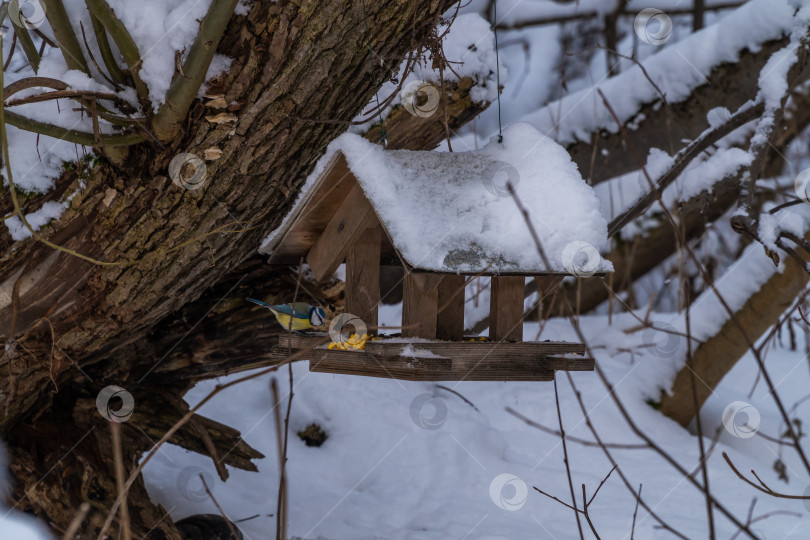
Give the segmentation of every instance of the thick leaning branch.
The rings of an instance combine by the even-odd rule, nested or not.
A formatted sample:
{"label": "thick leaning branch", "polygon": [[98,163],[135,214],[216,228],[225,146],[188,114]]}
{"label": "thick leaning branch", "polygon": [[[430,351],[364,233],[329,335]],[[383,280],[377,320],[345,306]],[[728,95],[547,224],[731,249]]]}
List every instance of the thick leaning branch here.
{"label": "thick leaning branch", "polygon": [[[444,82],[444,101],[438,105],[436,114],[426,118],[410,114],[404,107],[396,106],[385,120],[387,149],[433,150],[445,137],[445,125],[442,117],[446,106],[448,116],[447,121],[449,129],[455,131],[474,118],[489,106],[490,102],[474,102],[469,94],[474,82],[470,77],[462,77],[458,82]],[[380,139],[380,126],[376,124],[363,135],[367,140],[378,143]]]}
{"label": "thick leaning branch", "polygon": [[[692,368],[697,379],[703,383],[697,386],[697,404],[702,406],[723,378],[750,349],[746,336],[755,342],[763,335],[795,301],[810,279],[804,267],[791,258],[784,261],[784,271],[776,273],[752,295],[745,302],[714,336],[703,342],[693,353]],[[686,427],[696,414],[691,382],[692,372],[684,368],[680,370],[669,392],[662,393],[661,412]],[[803,254],[802,258],[806,261],[810,260],[810,256]],[[805,238],[810,239],[810,233]]]}
{"label": "thick leaning branch", "polygon": [[[582,21],[602,17],[605,13],[596,11],[581,11],[573,13],[539,18],[522,20],[514,23],[502,24],[497,25],[497,30],[514,30],[534,26],[540,26],[577,21]],[[705,7],[705,11],[717,11],[736,8],[743,4],[744,1],[733,1],[715,4]],[[694,13],[694,8],[689,7],[683,8],[668,9],[666,12],[669,16],[676,15],[690,15]],[[635,9],[629,9],[625,7],[619,11],[618,15],[625,16],[636,16],[639,11]]]}
{"label": "thick leaning branch", "polygon": [[[707,77],[706,83],[698,87],[683,101],[666,103],[659,97],[654,101],[641,106],[632,124],[635,128],[627,131],[627,135],[637,149],[646,156],[651,148],[659,148],[673,155],[699,136],[710,127],[706,115],[711,108],[724,107],[733,112],[757,97],[759,73],[773,52],[784,47],[790,41],[786,38],[764,43],[758,52],[742,51],[737,62],[718,65]],[[638,169],[637,161],[624,149],[625,142],[620,134],[602,128],[591,134],[589,141],[579,141],[565,146],[584,177],[594,185]],[[808,74],[806,70],[796,78],[795,84],[806,79]],[[547,106],[548,111],[556,111],[553,103]],[[619,80],[626,75],[620,74],[614,79]]]}

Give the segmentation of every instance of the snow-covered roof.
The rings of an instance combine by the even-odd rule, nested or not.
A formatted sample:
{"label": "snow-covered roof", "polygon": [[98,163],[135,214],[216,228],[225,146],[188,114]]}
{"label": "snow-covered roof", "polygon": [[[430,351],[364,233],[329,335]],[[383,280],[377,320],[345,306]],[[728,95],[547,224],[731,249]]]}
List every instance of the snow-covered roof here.
{"label": "snow-covered roof", "polygon": [[[415,269],[451,273],[517,274],[576,273],[584,267],[590,273],[612,271],[612,264],[595,254],[607,248],[607,225],[594,192],[583,180],[571,158],[562,147],[527,124],[519,123],[504,130],[502,144],[494,140],[480,150],[467,152],[389,151],[356,135],[344,134],[330,145],[303,188],[302,195],[283,224],[266,239],[262,251],[271,255],[282,247],[289,232],[328,174],[328,168],[341,153],[349,169],[373,207],[391,242],[405,262]],[[517,204],[505,187],[507,180],[511,182],[522,205],[527,209],[550,266],[546,267]]]}

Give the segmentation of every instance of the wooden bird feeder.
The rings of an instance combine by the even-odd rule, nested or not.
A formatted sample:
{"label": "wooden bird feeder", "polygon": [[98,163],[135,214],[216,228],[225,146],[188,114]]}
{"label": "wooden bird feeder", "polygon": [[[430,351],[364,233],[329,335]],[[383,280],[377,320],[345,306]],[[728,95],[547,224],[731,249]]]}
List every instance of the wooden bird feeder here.
{"label": "wooden bird feeder", "polygon": [[[310,371],[428,381],[469,380],[493,380],[552,381],[556,370],[589,371],[595,366],[581,343],[523,341],[524,290],[526,277],[568,274],[563,268],[549,269],[542,264],[528,227],[509,243],[523,242],[526,261],[514,260],[494,247],[483,233],[492,216],[476,214],[478,208],[501,205],[487,210],[501,216],[505,207],[521,217],[512,199],[487,191],[487,177],[506,163],[480,152],[458,153],[386,151],[375,145],[365,155],[357,141],[351,149],[335,150],[319,164],[287,219],[262,248],[272,264],[297,264],[303,256],[317,279],[326,282],[345,261],[345,311],[363,320],[373,334],[378,324],[381,265],[404,265],[401,337],[375,336],[363,350],[331,350],[322,345],[310,351]],[[489,339],[464,337],[464,291],[466,276],[491,275]],[[323,342],[324,336],[282,335],[280,346],[301,350]],[[450,212],[436,223],[425,223],[434,212]],[[598,272],[611,271],[610,263],[603,262]],[[443,171],[430,181],[425,178],[438,170]]]}

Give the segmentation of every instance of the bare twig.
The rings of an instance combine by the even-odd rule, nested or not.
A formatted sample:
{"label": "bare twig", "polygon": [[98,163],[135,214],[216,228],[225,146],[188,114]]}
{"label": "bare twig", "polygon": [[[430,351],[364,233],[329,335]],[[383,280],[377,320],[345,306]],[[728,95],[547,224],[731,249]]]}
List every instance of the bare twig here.
{"label": "bare twig", "polygon": [[199,476],[202,483],[205,491],[221,515],[225,521],[234,539],[236,539],[240,537],[236,530],[235,526],[226,514],[223,509],[210,490],[202,473],[200,473]]}
{"label": "bare twig", "polygon": [[728,465],[737,476],[746,483],[759,491],[776,498],[803,500],[810,500],[810,496],[785,494],[776,491],[768,487],[758,476],[754,470],[750,471],[754,476],[760,482],[760,486],[743,475],[736,467],[731,460],[726,452],[722,452],[722,455]]}
{"label": "bare twig", "polygon": [[[505,407],[506,412],[525,422],[528,425],[551,435],[561,436],[560,432],[547,427],[536,422],[519,413],[510,407]],[[603,442],[602,444],[610,448],[626,450],[631,449],[648,449],[649,447],[644,444],[635,444],[605,443]],[[600,447],[600,443],[575,437],[565,433],[565,438],[570,441],[588,447]]]}
{"label": "bare twig", "polygon": [[642,484],[639,485],[638,493],[636,499],[636,503],[633,515],[631,530],[630,540],[634,540],[634,536],[636,520],[638,511],[639,503],[641,498]]}
{"label": "bare twig", "polygon": [[481,412],[479,410],[471,401],[455,390],[446,386],[437,383],[436,387],[443,390],[447,391],[455,395],[461,399],[470,406],[477,412]]}
{"label": "bare twig", "polygon": [[[510,24],[505,24],[497,25],[498,30],[510,30],[523,28],[531,26],[537,26],[557,24],[575,21],[592,19],[600,16],[602,13],[595,11],[582,11],[578,12],[572,10],[572,13],[563,14],[547,17],[542,17],[533,19],[529,19]],[[736,8],[743,4],[744,0],[726,2],[714,4],[705,8],[708,10],[716,11]],[[668,16],[679,15],[687,15],[693,13],[693,7],[686,8],[676,8],[667,10]],[[624,9],[621,14],[623,16],[636,16],[639,12],[634,9]]]}
{"label": "bare twig", "polygon": [[86,502],[82,502],[72,520],[62,536],[62,540],[74,540],[77,533],[82,523],[91,509],[90,504]]}
{"label": "bare twig", "polygon": [[[270,367],[251,373],[242,377],[217,386],[196,405],[188,410],[161,438],[143,458],[129,476],[124,487],[126,493],[141,473],[143,469],[165,443],[184,425],[196,414],[199,409],[221,392],[231,387],[276,371],[281,367],[295,361],[301,360],[310,354],[315,347],[328,343],[329,338],[325,337],[322,342],[315,343],[298,351],[291,356]],[[121,504],[123,496],[119,495],[114,502],[104,523],[99,533],[98,539],[103,538],[108,532],[114,518],[115,513]]]}
{"label": "bare twig", "polygon": [[121,426],[117,421],[109,421],[112,436],[114,460],[115,466],[116,485],[118,493],[118,496],[122,498],[122,502],[120,508],[120,525],[125,540],[132,540],[126,492],[124,484],[125,472],[124,467],[120,432]]}
{"label": "bare twig", "polygon": [[[706,461],[707,456],[704,444],[702,426],[699,412],[696,416],[697,437],[700,456],[700,467],[702,474],[708,522],[710,540],[715,540],[716,536],[710,491],[709,479]],[[691,308],[689,305],[689,294],[688,287],[683,287],[687,306],[685,315],[687,338],[687,353],[686,366],[690,373],[690,381],[692,392],[694,410],[698,412],[700,408],[697,393],[697,384],[695,372],[693,368],[693,361],[691,331]]]}
{"label": "bare twig", "polygon": [[[100,75],[116,89],[120,89],[120,85],[114,81],[102,70],[100,66],[96,60],[88,43],[85,30],[82,22],[80,20],[80,29],[82,34],[82,38],[89,57],[94,66]],[[94,22],[97,22],[97,18],[91,17]],[[106,37],[106,31],[103,36]],[[103,31],[103,25],[102,28]]]}
{"label": "bare twig", "polygon": [[[555,401],[560,433],[560,438],[562,445],[564,458],[564,462],[567,478],[572,499],[572,503],[576,508],[576,497],[574,491],[567,448],[566,438],[562,420],[557,385],[556,376],[553,381],[555,394]],[[584,534],[579,517],[579,511],[575,511],[575,515],[580,538],[584,540]],[[583,493],[583,504],[587,511],[587,505],[586,500]],[[584,483],[583,485],[583,491],[584,493]]]}

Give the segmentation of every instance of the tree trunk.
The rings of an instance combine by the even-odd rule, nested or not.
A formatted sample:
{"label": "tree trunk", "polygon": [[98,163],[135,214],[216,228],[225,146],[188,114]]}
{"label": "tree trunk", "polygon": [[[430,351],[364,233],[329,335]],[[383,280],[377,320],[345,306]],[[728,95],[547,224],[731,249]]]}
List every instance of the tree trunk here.
{"label": "tree trunk", "polygon": [[[154,410],[160,428],[179,418],[180,397],[188,384],[188,377],[160,378],[153,376],[172,364],[167,355],[176,344],[139,356],[131,353],[145,347],[150,331],[254,254],[262,238],[277,225],[288,210],[306,176],[329,143],[364,106],[374,92],[373,81],[383,81],[422,39],[452,2],[445,0],[417,3],[389,0],[365,5],[374,62],[369,61],[362,2],[335,3],[307,0],[299,3],[256,1],[247,16],[234,16],[218,51],[234,59],[229,73],[212,82],[207,95],[223,94],[236,121],[216,124],[205,117],[222,112],[198,101],[191,109],[182,136],[165,147],[149,144],[132,147],[118,166],[104,159],[88,159],[66,170],[48,195],[27,199],[24,210],[30,212],[45,200],[61,200],[78,191],[61,218],[39,232],[51,241],[73,251],[114,265],[94,264],[30,239],[15,244],[6,233],[0,240],[5,256],[0,266],[0,328],[6,346],[0,388],[4,414],[0,423],[11,449],[17,508],[33,511],[59,532],[67,527],[81,501],[88,500],[94,508],[83,531],[98,530],[93,520],[105,516],[116,496],[109,428],[94,406],[99,390],[114,383],[134,395],[136,411]],[[150,504],[140,481],[130,490],[129,505],[134,537],[175,538],[179,536],[164,511]],[[189,191],[176,187],[165,173],[169,161],[181,151],[200,155],[213,146],[223,151],[219,158],[207,163],[207,183],[199,190]],[[125,467],[129,470],[154,440],[140,432],[158,433],[138,412],[122,428]],[[240,463],[244,468],[257,453],[245,447]],[[199,438],[187,431],[183,436],[199,446]],[[236,434],[217,432],[223,441]],[[197,373],[205,378],[205,364]]]}

